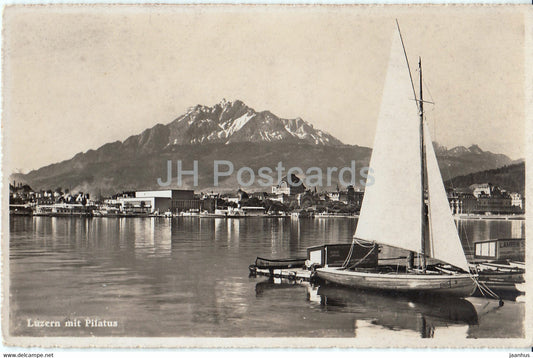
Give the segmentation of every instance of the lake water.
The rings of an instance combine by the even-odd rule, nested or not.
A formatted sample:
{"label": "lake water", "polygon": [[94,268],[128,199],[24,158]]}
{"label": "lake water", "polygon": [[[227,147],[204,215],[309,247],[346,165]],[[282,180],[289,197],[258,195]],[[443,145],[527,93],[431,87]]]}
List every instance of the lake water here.
{"label": "lake water", "polygon": [[[78,336],[239,337],[278,337],[289,336],[312,337],[360,337],[382,335],[389,339],[394,336],[441,337],[449,335],[473,338],[524,336],[524,300],[507,301],[503,307],[497,309],[497,301],[474,297],[463,300],[420,300],[358,291],[331,286],[320,287],[277,280],[271,281],[264,277],[248,277],[248,265],[254,262],[256,256],[305,256],[307,247],[327,243],[350,242],[358,219],[346,218],[311,219],[269,218],[224,219],[204,218],[82,218],[10,217],[10,331],[12,335],[33,336]],[[524,221],[471,220],[458,222],[466,254],[472,253],[472,242],[491,238],[524,237]],[[59,327],[35,327],[37,321],[61,322]],[[105,319],[112,327],[100,326]]]}

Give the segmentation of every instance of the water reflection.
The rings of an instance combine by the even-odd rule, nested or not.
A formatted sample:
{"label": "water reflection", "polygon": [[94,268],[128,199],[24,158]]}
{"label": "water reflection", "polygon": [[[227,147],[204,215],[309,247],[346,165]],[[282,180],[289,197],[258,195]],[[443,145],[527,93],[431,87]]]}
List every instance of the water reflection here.
{"label": "water reflection", "polygon": [[[353,327],[353,334],[357,337],[369,337],[379,335],[386,331],[387,335],[392,334],[403,336],[416,336],[422,338],[442,337],[458,335],[454,337],[467,337],[469,327],[478,326],[478,317],[476,309],[468,300],[455,298],[403,296],[378,292],[364,291],[332,285],[315,286],[306,282],[297,282],[276,278],[272,278],[256,283],[255,288],[255,294],[257,298],[277,298],[281,296],[278,292],[286,291],[285,296],[291,291],[306,296],[309,305],[329,314],[337,313],[342,314],[342,320],[338,320],[339,328]],[[491,302],[491,307],[497,307],[497,302]]]}
{"label": "water reflection", "polygon": [[[423,302],[406,302],[335,290],[317,289],[307,285],[274,285],[276,281],[261,283],[259,278],[248,278],[248,266],[258,256],[305,256],[308,247],[329,243],[349,243],[358,220],[349,218],[320,219],[260,218],[233,219],[217,218],[78,218],[10,217],[10,267],[12,334],[42,335],[51,333],[30,331],[23,323],[26,317],[62,319],[69,315],[106,317],[119,319],[122,325],[116,330],[99,332],[59,330],[54,334],[63,335],[196,336],[314,336],[353,337],[355,333],[358,337],[377,329],[436,337],[447,324],[449,330],[470,327],[469,336],[491,336],[492,324],[481,322],[475,329],[463,313],[450,311],[447,304],[440,308]],[[524,221],[460,221],[463,241],[466,247],[475,241],[498,237],[511,237],[523,232]],[[513,321],[522,320],[513,306],[505,304]],[[507,328],[508,335],[517,336],[520,332]],[[458,309],[465,305],[460,301]]]}
{"label": "water reflection", "polygon": [[478,321],[476,310],[470,302],[464,299],[435,297],[409,297],[405,296],[363,291],[333,286],[322,286],[317,289],[321,299],[321,303],[325,310],[341,310],[346,313],[354,314],[355,321],[368,321],[376,325],[392,330],[406,330],[418,332],[421,338],[432,338],[435,334],[435,330],[440,327],[448,327],[452,324],[467,325],[476,325]]}
{"label": "water reflection", "polygon": [[523,238],[525,237],[523,221],[519,220],[511,220],[511,233],[510,237],[513,238]]}

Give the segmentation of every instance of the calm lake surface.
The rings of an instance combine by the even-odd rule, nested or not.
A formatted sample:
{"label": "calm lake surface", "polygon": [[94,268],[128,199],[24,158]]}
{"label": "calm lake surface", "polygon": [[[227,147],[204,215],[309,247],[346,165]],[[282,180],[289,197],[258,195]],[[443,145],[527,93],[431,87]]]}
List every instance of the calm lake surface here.
{"label": "calm lake surface", "polygon": [[[523,336],[524,302],[519,298],[515,301],[506,301],[504,307],[497,308],[497,301],[475,297],[464,300],[423,300],[368,293],[331,286],[320,287],[248,276],[248,265],[254,262],[256,256],[305,256],[307,247],[327,243],[350,242],[358,219],[342,218],[301,219],[279,218],[216,219],[212,218],[82,218],[10,217],[10,330],[12,335],[46,336],[142,336],[194,337],[199,336],[233,337],[238,336],[261,337],[293,336],[310,337],[361,337],[381,335],[389,339],[393,336],[433,337],[454,336],[474,338]],[[459,225],[465,251],[471,255],[473,242],[492,238],[525,237],[524,221],[462,220]],[[86,327],[86,320],[117,322],[117,327]],[[60,321],[60,327],[33,327],[33,322],[40,321]],[[67,321],[74,322],[79,319],[81,327],[65,327]]]}

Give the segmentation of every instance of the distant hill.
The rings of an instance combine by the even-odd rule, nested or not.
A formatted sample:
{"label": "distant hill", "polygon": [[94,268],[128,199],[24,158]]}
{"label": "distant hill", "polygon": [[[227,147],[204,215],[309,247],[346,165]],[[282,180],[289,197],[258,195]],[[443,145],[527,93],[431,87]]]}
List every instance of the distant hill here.
{"label": "distant hill", "polygon": [[[104,155],[105,148],[76,156],[69,160],[47,166],[24,175],[12,176],[12,180],[28,182],[35,188],[69,188],[75,191],[109,194],[124,190],[147,189],[158,189],[157,177],[165,181],[167,177],[167,160],[171,160],[173,179],[171,187],[176,188],[176,160],[182,160],[184,170],[192,170],[194,160],[198,160],[199,181],[197,190],[215,189],[213,185],[213,164],[215,160],[227,160],[233,163],[235,170],[233,176],[222,178],[219,189],[235,189],[239,187],[236,177],[237,170],[245,166],[253,168],[256,174],[260,167],[269,167],[275,171],[278,162],[282,162],[285,170],[291,167],[301,167],[304,171],[308,168],[317,166],[323,168],[325,177],[327,167],[342,167],[350,165],[351,160],[356,160],[356,170],[368,165],[371,149],[357,146],[328,146],[299,143],[210,143],[199,145],[176,145],[170,150],[153,153],[130,153],[121,146],[116,146],[110,154]],[[183,176],[184,181],[183,186],[193,188],[192,176]],[[335,187],[338,181],[336,172],[332,177],[331,187]],[[270,192],[272,188],[268,187],[261,190]],[[252,188],[260,189],[258,184]],[[220,170],[226,170],[225,166]]]}
{"label": "distant hill", "polygon": [[466,188],[473,184],[486,183],[491,183],[511,192],[517,192],[523,195],[525,194],[525,162],[505,166],[495,169],[487,170],[455,177],[446,181],[445,185],[449,187],[458,188]]}
{"label": "distant hill", "polygon": [[[166,179],[167,160],[172,160],[174,174],[177,160],[183,160],[184,169],[191,169],[193,159],[199,162],[199,184],[196,190],[213,189],[213,160],[232,160],[236,170],[243,166],[251,167],[256,172],[261,167],[275,168],[278,162],[282,162],[285,168],[300,167],[305,170],[310,167],[340,167],[349,166],[351,161],[355,159],[357,171],[368,164],[372,149],[355,145],[344,145],[341,141],[301,119],[283,119],[267,111],[258,112],[239,101],[229,102],[225,100],[213,106],[196,105],[167,125],[159,124],[125,140],[105,144],[98,149],[76,154],[73,158],[43,167],[26,174],[14,173],[10,179],[29,184],[35,190],[61,187],[83,192],[110,194],[125,190],[157,188],[157,178]],[[434,143],[440,167],[444,179],[511,164],[512,160],[504,155],[481,150],[478,146],[447,148]],[[238,188],[235,175],[221,182],[218,190]],[[330,188],[337,185],[337,176],[333,175]],[[191,187],[193,182],[186,180],[183,185]]]}
{"label": "distant hill", "polygon": [[486,170],[498,168],[508,165],[513,164],[513,161],[507,156],[503,154],[496,154],[489,151],[484,151],[477,145],[472,145],[469,147],[460,146],[449,149],[434,142],[434,146],[442,176],[445,180],[456,176]]}

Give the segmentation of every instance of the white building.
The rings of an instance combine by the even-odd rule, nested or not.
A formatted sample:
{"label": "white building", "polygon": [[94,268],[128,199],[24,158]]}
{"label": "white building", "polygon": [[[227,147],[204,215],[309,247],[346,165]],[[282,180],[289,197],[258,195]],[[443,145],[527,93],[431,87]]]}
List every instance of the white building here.
{"label": "white building", "polygon": [[171,189],[166,190],[157,190],[135,191],[135,200],[143,199],[152,200],[152,212],[157,211],[160,213],[170,210],[174,212],[177,211],[201,210],[201,201],[194,196],[194,190]]}
{"label": "white building", "polygon": [[132,213],[152,213],[156,212],[163,213],[170,210],[172,202],[170,198],[150,197],[145,197],[143,198],[117,198],[117,202],[120,206],[121,212]]}
{"label": "white building", "polygon": [[154,197],[161,198],[167,198],[172,199],[173,195],[173,190],[152,190],[150,191],[136,191],[135,194],[135,198],[156,198]]}
{"label": "white building", "polygon": [[511,201],[511,205],[514,206],[522,208],[523,206],[523,202],[520,194],[518,193],[510,193]]}
{"label": "white building", "polygon": [[329,200],[334,201],[339,201],[340,199],[340,192],[332,192],[328,193],[328,196]]}
{"label": "white building", "polygon": [[482,184],[477,184],[473,191],[473,195],[477,198],[482,195],[485,195],[490,196],[491,194],[491,188],[490,184],[486,183]]}

